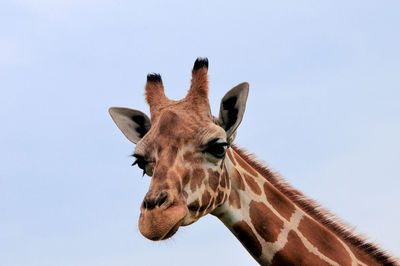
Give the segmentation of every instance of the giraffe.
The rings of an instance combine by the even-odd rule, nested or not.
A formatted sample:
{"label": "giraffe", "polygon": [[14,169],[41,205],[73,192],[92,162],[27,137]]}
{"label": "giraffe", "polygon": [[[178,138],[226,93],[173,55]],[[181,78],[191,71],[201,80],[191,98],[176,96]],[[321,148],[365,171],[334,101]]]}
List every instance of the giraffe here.
{"label": "giraffe", "polygon": [[154,241],[164,240],[173,236],[181,226],[188,226],[207,214],[217,216],[236,237],[259,264],[266,265],[400,265],[398,260],[392,257],[372,243],[355,234],[336,218],[283,180],[279,175],[260,163],[246,152],[233,144],[237,129],[243,118],[250,85],[245,82],[238,85],[226,93],[221,102],[219,116],[215,117],[211,114],[208,97],[208,58],[198,58],[194,63],[190,88],[185,98],[177,101],[165,97],[161,75],[152,73],[148,75],[145,87],[145,98],[150,107],[151,118],[137,110],[112,106],[108,111],[117,126],[127,138],[136,145],[133,155],[135,159],[133,164],[142,169],[144,174],[151,176],[150,186],[141,205],[138,226],[142,236]]}

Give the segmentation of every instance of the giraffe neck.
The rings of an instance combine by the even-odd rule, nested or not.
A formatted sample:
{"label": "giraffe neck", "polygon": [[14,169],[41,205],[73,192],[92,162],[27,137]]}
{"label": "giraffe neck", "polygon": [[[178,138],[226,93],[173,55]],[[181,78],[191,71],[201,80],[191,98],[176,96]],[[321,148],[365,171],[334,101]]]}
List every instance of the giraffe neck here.
{"label": "giraffe neck", "polygon": [[[308,211],[278,189],[265,175],[275,175],[265,168],[268,173],[262,173],[246,161],[241,151],[234,147],[228,149],[225,161],[225,170],[231,181],[231,187],[228,199],[213,212],[229,229],[239,240],[256,260],[262,265],[299,265],[381,265],[382,262],[366,252],[349,243],[317,219]],[[389,256],[385,262],[391,261]]]}

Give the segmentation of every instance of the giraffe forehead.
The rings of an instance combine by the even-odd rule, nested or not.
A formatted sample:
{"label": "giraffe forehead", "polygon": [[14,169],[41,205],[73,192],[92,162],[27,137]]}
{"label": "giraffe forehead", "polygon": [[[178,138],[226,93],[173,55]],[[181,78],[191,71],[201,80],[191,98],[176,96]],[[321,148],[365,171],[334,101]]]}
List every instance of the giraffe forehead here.
{"label": "giraffe forehead", "polygon": [[205,119],[198,116],[194,113],[190,111],[186,111],[178,109],[169,109],[163,111],[158,118],[151,127],[150,132],[154,132],[154,134],[149,136],[155,139],[159,138],[163,138],[169,140],[184,138],[192,138],[197,136],[199,134],[196,134],[200,129],[208,126],[209,122]]}
{"label": "giraffe forehead", "polygon": [[184,152],[188,150],[195,150],[200,149],[210,141],[214,139],[219,139],[226,140],[226,134],[223,128],[216,124],[215,125],[214,119],[202,117],[190,110],[186,111],[179,108],[168,108],[170,109],[163,110],[153,123],[150,130],[141,141],[138,142],[135,150],[142,154],[149,154],[155,150],[157,152],[170,150],[170,147],[173,147]]}

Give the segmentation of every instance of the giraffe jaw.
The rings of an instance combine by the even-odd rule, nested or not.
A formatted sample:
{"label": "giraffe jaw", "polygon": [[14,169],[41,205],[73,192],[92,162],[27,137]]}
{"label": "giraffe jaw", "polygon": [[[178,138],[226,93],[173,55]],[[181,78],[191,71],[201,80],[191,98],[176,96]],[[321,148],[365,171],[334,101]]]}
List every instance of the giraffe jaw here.
{"label": "giraffe jaw", "polygon": [[178,230],[181,225],[183,220],[181,220],[177,223],[176,223],[166,235],[159,240],[165,240],[173,236]]}
{"label": "giraffe jaw", "polygon": [[191,216],[187,215],[183,220],[181,226],[187,226],[192,224],[198,220],[200,218],[195,218]]}

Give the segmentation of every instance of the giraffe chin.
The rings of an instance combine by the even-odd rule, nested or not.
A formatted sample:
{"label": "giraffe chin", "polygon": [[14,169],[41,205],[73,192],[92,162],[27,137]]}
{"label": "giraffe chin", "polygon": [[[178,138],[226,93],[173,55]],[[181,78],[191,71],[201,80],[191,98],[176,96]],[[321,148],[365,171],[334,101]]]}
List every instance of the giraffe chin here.
{"label": "giraffe chin", "polygon": [[157,241],[168,239],[174,235],[182,224],[187,212],[186,206],[176,206],[166,209],[164,209],[157,207],[151,210],[142,210],[140,215],[139,222],[139,230],[143,236],[150,240]]}

